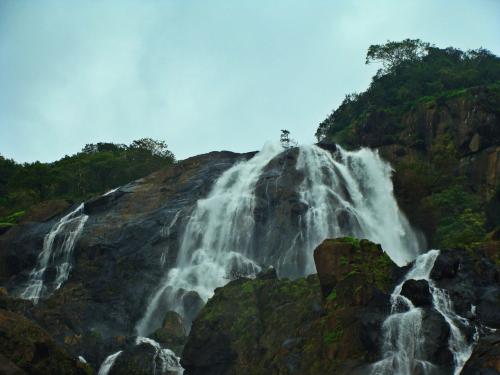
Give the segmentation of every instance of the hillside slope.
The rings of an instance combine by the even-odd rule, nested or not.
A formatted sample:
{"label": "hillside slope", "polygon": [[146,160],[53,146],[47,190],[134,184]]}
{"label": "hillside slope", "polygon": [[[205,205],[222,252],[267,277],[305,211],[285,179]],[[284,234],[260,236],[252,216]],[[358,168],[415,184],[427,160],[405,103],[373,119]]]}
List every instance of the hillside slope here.
{"label": "hillside slope", "polygon": [[[346,147],[364,147],[378,148],[383,156],[390,161],[395,170],[394,183],[399,203],[412,222],[425,232],[431,246],[442,247],[476,248],[489,238],[487,234],[497,228],[500,222],[500,58],[483,49],[465,52],[453,48],[441,49],[416,41],[407,41],[371,47],[366,62],[375,60],[387,63],[389,59],[397,57],[392,64],[379,71],[366,92],[348,95],[342,104],[318,128],[317,135],[320,139],[337,142]],[[404,48],[415,48],[410,56],[405,58],[397,54]]]}

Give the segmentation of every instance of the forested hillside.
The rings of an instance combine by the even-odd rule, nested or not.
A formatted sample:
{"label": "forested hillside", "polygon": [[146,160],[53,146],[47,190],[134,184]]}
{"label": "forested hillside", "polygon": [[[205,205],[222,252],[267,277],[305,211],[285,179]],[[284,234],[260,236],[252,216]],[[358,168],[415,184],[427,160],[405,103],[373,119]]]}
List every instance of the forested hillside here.
{"label": "forested hillside", "polygon": [[23,217],[27,209],[38,203],[50,200],[67,200],[71,202],[81,201],[111,189],[145,176],[159,169],[173,164],[175,160],[173,153],[169,151],[165,142],[145,138],[134,141],[130,145],[110,143],[87,144],[81,151],[74,155],[66,156],[59,160],[51,163],[44,163],[38,162],[19,164],[0,155],[0,227],[7,227],[13,225]]}
{"label": "forested hillside", "polygon": [[378,63],[382,65],[365,92],[347,95],[342,104],[320,124],[316,134],[319,140],[335,141],[349,148],[364,146],[378,148],[384,157],[390,160],[395,170],[395,189],[400,203],[415,225],[424,230],[431,245],[444,248],[476,248],[497,235],[493,232],[500,223],[499,203],[500,89],[500,58],[485,49],[464,51],[454,48],[438,48],[422,41],[409,39],[402,41],[370,46],[365,63]]}

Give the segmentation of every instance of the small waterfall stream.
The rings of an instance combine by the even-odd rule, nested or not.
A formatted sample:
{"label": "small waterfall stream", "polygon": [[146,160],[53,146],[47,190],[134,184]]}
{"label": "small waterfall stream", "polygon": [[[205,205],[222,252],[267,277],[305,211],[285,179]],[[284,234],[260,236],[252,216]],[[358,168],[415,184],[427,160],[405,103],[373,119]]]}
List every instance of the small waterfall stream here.
{"label": "small waterfall stream", "polygon": [[[60,288],[63,283],[67,280],[72,266],[71,261],[73,250],[78,239],[88,218],[84,211],[84,204],[82,203],[74,210],[62,218],[53,226],[48,234],[44,237],[43,248],[38,256],[37,263],[33,270],[31,271],[27,286],[20,296],[22,298],[32,300],[36,305],[40,298],[48,295],[55,290]],[[46,276],[46,272],[49,267],[54,267],[56,271],[55,279],[47,284]]]}
{"label": "small waterfall stream", "polygon": [[439,250],[431,250],[416,259],[415,264],[396,287],[391,295],[391,313],[383,324],[383,338],[382,359],[372,366],[371,375],[409,375],[418,374],[425,375],[436,374],[436,367],[424,356],[425,339],[422,333],[422,309],[414,306],[410,300],[401,294],[404,283],[408,280],[424,280],[428,282],[432,298],[433,306],[443,317],[450,327],[449,347],[454,359],[454,367],[453,374],[458,375],[471,354],[474,342],[468,342],[456,323],[459,322],[465,326],[470,325],[468,321],[454,313],[450,299],[446,292],[435,285],[430,276],[435,261],[439,254]]}
{"label": "small waterfall stream", "polygon": [[[153,356],[151,365],[152,373],[160,375],[165,374],[173,374],[182,375],[184,371],[180,364],[180,358],[176,356],[174,352],[169,349],[162,348],[159,343],[149,338],[140,336],[136,338],[135,345],[149,345],[154,349],[155,353]],[[101,365],[98,371],[98,375],[108,375],[117,360],[124,351],[121,350],[108,356]]]}

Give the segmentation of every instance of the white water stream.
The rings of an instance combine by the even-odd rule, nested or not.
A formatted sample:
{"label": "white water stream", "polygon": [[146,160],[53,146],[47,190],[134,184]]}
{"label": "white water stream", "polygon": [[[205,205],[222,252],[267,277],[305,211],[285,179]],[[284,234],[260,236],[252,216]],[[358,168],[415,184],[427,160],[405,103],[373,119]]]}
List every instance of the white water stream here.
{"label": "white water stream", "polygon": [[274,266],[280,275],[301,276],[315,272],[313,257],[313,249],[326,238],[350,235],[368,239],[381,244],[395,262],[401,266],[412,260],[419,254],[419,240],[400,210],[393,195],[390,166],[379,158],[377,153],[367,149],[351,152],[339,149],[335,155],[316,146],[300,146],[296,169],[305,175],[297,191],[302,203],[307,206],[307,212],[300,218],[301,226],[295,238],[290,238],[285,251],[269,264],[262,264],[262,254],[270,253],[265,249],[254,249],[256,185],[266,166],[284,150],[280,145],[268,144],[250,160],[236,164],[221,175],[206,198],[199,200],[187,224],[181,241],[176,267],[170,270],[152,298],[143,317],[136,325],[137,334],[144,336],[152,332],[161,322],[160,306],[166,306],[185,317],[184,308],[180,300],[187,291],[194,291],[205,301],[213,295],[214,289],[227,283],[232,272],[251,276],[259,272],[262,266]]}
{"label": "white water stream", "polygon": [[[180,358],[176,356],[174,352],[168,349],[162,348],[159,343],[149,338],[139,336],[136,338],[135,345],[139,345],[143,344],[150,345],[155,351],[155,352],[152,358],[152,373],[159,375],[171,374],[182,375],[184,371],[180,364]],[[99,369],[98,375],[108,375],[116,361],[124,351],[121,350],[110,355],[104,360]]]}
{"label": "white water stream", "polygon": [[435,261],[439,254],[439,250],[431,250],[417,258],[414,265],[401,282],[395,288],[391,296],[391,313],[383,325],[383,335],[384,341],[382,351],[383,358],[372,366],[371,375],[408,375],[419,374],[423,375],[436,374],[437,369],[425,356],[425,338],[422,333],[422,309],[414,306],[410,300],[401,294],[404,282],[411,279],[427,281],[432,295],[433,306],[443,317],[450,327],[449,348],[453,355],[454,361],[453,375],[458,375],[471,354],[474,342],[469,342],[458,327],[458,322],[465,326],[470,325],[468,321],[454,313],[450,299],[446,292],[435,285],[430,276]]}
{"label": "white water stream", "polygon": [[[74,210],[62,218],[53,226],[48,234],[44,237],[43,248],[38,256],[37,263],[33,270],[31,271],[27,286],[20,296],[22,298],[32,300],[36,305],[40,298],[48,295],[53,291],[60,288],[63,283],[67,280],[72,266],[71,261],[73,250],[78,239],[88,218],[84,211],[84,204],[82,203]],[[56,273],[55,278],[48,286],[46,280],[46,272],[49,267],[55,267]]]}

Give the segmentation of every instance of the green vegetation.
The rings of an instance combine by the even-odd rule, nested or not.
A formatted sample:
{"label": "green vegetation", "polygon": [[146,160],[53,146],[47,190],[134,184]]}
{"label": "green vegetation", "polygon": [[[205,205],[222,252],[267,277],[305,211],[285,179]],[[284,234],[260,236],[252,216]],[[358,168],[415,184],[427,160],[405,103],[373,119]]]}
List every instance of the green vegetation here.
{"label": "green vegetation", "polygon": [[325,333],[324,338],[324,342],[327,344],[332,344],[337,342],[342,338],[343,334],[343,330],[341,327],[337,327],[337,328],[331,331]]}
{"label": "green vegetation", "polygon": [[337,296],[337,294],[336,289],[333,289],[330,293],[327,298],[327,301],[332,301],[332,302],[336,300]]}
{"label": "green vegetation", "polygon": [[356,238],[347,236],[339,239],[337,240],[341,241],[346,242],[352,245],[355,249],[359,250],[360,248],[360,240]]}
{"label": "green vegetation", "polygon": [[19,164],[0,155],[0,222],[2,226],[12,225],[18,221],[29,207],[40,202],[53,199],[65,199],[71,201],[77,201],[87,199],[94,195],[103,193],[108,190],[145,176],[154,171],[173,164],[175,160],[174,155],[168,150],[165,142],[147,138],[134,141],[129,145],[106,143],[88,144],[77,154],[65,157],[52,163],[44,163],[38,162]]}
{"label": "green vegetation", "polygon": [[[370,46],[366,56],[366,63],[380,63],[382,67],[373,78],[369,88],[364,92],[347,95],[341,105],[319,125],[316,135],[319,140],[336,142],[348,148],[365,146],[381,149],[383,156],[389,160],[395,169],[394,180],[395,190],[399,203],[415,225],[424,231],[432,247],[472,249],[479,247],[487,233],[499,226],[500,214],[499,210],[500,194],[486,190],[492,188],[473,174],[467,175],[461,170],[462,158],[479,149],[470,147],[472,135],[465,136],[465,132],[480,131],[481,148],[499,144],[498,121],[500,117],[500,58],[482,48],[465,52],[451,47],[443,49],[418,40],[407,39],[402,41]],[[471,114],[480,113],[476,119],[469,119]],[[431,123],[439,124],[439,128],[431,128]],[[486,119],[496,119],[486,125]]]}
{"label": "green vegetation", "polygon": [[432,102],[448,97],[466,94],[468,88],[483,85],[491,85],[495,96],[499,94],[498,85],[500,81],[500,59],[484,48],[465,52],[454,48],[441,49],[418,40],[407,39],[401,42],[389,42],[383,45],[373,45],[369,47],[365,63],[381,62],[383,66],[374,77],[366,92],[349,94],[338,108],[320,124],[316,134],[318,140],[329,138],[347,146],[355,147],[360,143],[355,134],[363,128],[369,118],[381,120],[385,126],[386,134],[375,146],[392,143],[397,132],[401,130],[401,116],[419,101]]}
{"label": "green vegetation", "polygon": [[431,210],[437,223],[436,239],[444,248],[457,248],[470,249],[474,248],[476,244],[484,239],[486,233],[485,224],[485,215],[482,209],[481,201],[477,195],[465,191],[459,184],[440,191],[425,198],[423,201]]}

